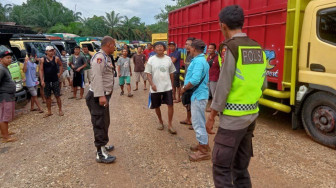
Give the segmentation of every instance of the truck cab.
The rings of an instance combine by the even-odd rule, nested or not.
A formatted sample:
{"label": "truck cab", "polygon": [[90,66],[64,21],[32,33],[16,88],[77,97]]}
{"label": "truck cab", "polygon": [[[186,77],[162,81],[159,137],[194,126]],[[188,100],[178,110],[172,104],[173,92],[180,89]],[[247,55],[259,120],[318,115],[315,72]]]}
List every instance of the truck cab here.
{"label": "truck cab", "polygon": [[318,142],[331,147],[336,147],[336,68],[335,64],[336,60],[336,2],[333,0],[321,0],[319,1],[312,1],[306,6],[302,27],[299,54],[296,97],[295,103],[296,107],[295,114],[300,117],[306,131],[312,138]]}

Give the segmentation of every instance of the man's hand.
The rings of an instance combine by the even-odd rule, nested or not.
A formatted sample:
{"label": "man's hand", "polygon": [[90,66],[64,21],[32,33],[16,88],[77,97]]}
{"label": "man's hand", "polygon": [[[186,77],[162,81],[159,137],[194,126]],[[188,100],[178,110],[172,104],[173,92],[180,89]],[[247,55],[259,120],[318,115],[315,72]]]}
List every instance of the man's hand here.
{"label": "man's hand", "polygon": [[151,86],[153,91],[157,91],[156,85],[152,84]]}
{"label": "man's hand", "polygon": [[76,72],[80,72],[81,70],[81,68],[77,68],[76,71]]}
{"label": "man's hand", "polygon": [[60,78],[62,74],[60,73],[58,73],[58,78]]}
{"label": "man's hand", "polygon": [[41,85],[44,89],[45,86],[45,82],[43,81],[42,80]]}
{"label": "man's hand", "polygon": [[71,68],[74,69],[75,68],[73,64],[71,64]]}
{"label": "man's hand", "polygon": [[108,106],[108,104],[105,96],[101,96],[100,98],[99,96],[99,105],[106,107]]}
{"label": "man's hand", "polygon": [[213,126],[215,122],[215,119],[210,116],[212,115],[209,115],[207,120],[206,123],[206,130],[208,134],[215,134],[215,132],[213,132]]}
{"label": "man's hand", "polygon": [[185,94],[185,88],[183,86],[180,91],[180,93],[182,96],[184,92]]}
{"label": "man's hand", "polygon": [[121,77],[121,75],[122,74],[118,73],[118,77]]}

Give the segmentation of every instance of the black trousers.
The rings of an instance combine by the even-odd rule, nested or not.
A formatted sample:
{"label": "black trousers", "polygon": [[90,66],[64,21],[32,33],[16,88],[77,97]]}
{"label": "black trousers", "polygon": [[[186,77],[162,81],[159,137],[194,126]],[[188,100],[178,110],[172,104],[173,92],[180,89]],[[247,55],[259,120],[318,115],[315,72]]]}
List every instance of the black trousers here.
{"label": "black trousers", "polygon": [[[94,93],[92,91],[88,91],[86,98],[86,103],[89,109],[91,116],[91,121],[93,126],[94,138],[95,139],[94,143],[96,147],[98,147],[105,146],[109,141],[108,133],[108,129],[110,124],[110,119],[109,106],[106,107],[99,105],[99,99],[98,97],[94,97]],[[107,101],[109,101],[111,97],[111,95],[106,95]]]}
{"label": "black trousers", "polygon": [[216,188],[236,187],[239,188],[241,187],[248,188],[252,187],[250,176],[248,169],[249,164],[250,160],[253,155],[252,141],[253,133],[255,126],[256,122],[254,122],[245,129],[235,130],[228,130],[219,128],[214,140],[215,142],[213,150],[212,158],[213,166],[213,177]]}

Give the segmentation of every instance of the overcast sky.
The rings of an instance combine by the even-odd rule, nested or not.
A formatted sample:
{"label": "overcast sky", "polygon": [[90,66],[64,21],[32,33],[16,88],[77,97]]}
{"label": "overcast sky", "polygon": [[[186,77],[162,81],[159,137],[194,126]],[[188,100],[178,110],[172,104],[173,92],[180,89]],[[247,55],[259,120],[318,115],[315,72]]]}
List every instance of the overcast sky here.
{"label": "overcast sky", "polygon": [[[101,16],[105,16],[105,12],[110,12],[113,10],[121,15],[127,15],[128,17],[137,16],[141,18],[141,21],[146,23],[147,25],[155,23],[154,15],[160,13],[160,10],[163,9],[166,4],[174,5],[176,1],[171,0],[56,0],[62,3],[66,7],[74,11],[81,12],[83,17],[91,17],[94,15]],[[20,5],[27,0],[1,0],[1,4],[15,4]]]}

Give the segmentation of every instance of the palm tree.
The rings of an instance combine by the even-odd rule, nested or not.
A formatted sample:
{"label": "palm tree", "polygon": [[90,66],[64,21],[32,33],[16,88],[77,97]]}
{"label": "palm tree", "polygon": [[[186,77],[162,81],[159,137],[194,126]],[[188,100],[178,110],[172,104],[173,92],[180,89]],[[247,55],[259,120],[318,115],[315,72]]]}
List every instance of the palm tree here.
{"label": "palm tree", "polygon": [[129,19],[127,16],[124,16],[124,20],[121,21],[122,25],[121,27],[123,31],[124,37],[129,40],[140,39],[141,37],[141,31],[139,30],[140,22],[140,18],[138,17],[133,16],[133,17]]}
{"label": "palm tree", "polygon": [[109,34],[114,38],[120,39],[122,36],[122,34],[120,30],[119,31],[120,24],[122,20],[122,16],[119,16],[119,13],[116,14],[115,11],[110,12],[112,13],[106,13],[106,17],[104,17],[104,20],[106,24],[109,29]]}

